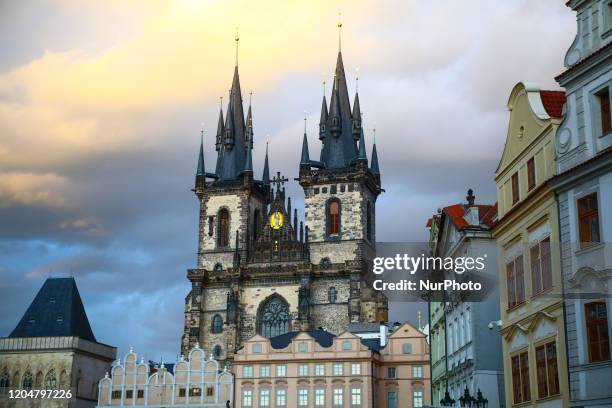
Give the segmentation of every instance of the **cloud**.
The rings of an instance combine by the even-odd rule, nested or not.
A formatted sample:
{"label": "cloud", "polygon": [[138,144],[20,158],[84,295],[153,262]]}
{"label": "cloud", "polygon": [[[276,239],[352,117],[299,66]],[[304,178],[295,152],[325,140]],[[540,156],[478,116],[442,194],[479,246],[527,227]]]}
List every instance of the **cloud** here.
{"label": "cloud", "polygon": [[[102,341],[119,346],[122,354],[132,345],[156,358],[160,353],[172,358],[177,351],[182,327],[183,299],[189,288],[184,271],[196,263],[197,201],[191,191],[201,122],[205,123],[206,167],[215,166],[213,140],[219,108],[218,98],[227,94],[235,60],[234,38],[236,25],[240,34],[239,64],[243,96],[253,90],[256,177],[261,174],[266,135],[270,134],[270,166],[291,178],[297,175],[303,123],[302,112],[307,109],[311,156],[317,157],[320,147],[317,137],[323,78],[329,81],[338,48],[337,11],[343,11],[342,47],[350,90],[355,90],[354,69],[360,68],[359,90],[369,153],[375,128],[385,190],[377,204],[377,235],[380,240],[414,241],[426,239],[425,220],[440,207],[463,201],[468,187],[475,188],[478,201],[492,203],[495,199],[493,173],[503,147],[507,123],[506,100],[513,85],[522,79],[556,87],[553,78],[562,68],[563,55],[575,34],[575,15],[560,3],[522,0],[501,3],[482,0],[470,2],[372,1],[258,2],[205,1],[70,2],[10,3],[0,5],[0,274],[0,296],[5,300],[0,334],[9,333],[48,274],[75,274],[96,336]],[[287,187],[298,209],[304,196],[296,182]],[[116,316],[125,317],[123,330],[116,329]],[[416,322],[415,308],[410,308],[410,320]],[[404,318],[397,308],[391,315]]]}

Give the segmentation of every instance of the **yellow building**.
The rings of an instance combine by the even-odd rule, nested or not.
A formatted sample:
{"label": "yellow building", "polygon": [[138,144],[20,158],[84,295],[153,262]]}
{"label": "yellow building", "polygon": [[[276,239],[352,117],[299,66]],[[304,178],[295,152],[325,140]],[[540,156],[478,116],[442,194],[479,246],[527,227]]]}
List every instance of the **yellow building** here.
{"label": "yellow building", "polygon": [[510,117],[505,147],[495,175],[498,205],[498,222],[493,231],[499,247],[499,265],[503,355],[505,383],[506,406],[568,407],[567,360],[565,346],[559,249],[557,204],[548,180],[555,175],[555,132],[561,120],[565,94],[560,91],[542,91],[534,84],[518,83],[512,91],[508,103]]}

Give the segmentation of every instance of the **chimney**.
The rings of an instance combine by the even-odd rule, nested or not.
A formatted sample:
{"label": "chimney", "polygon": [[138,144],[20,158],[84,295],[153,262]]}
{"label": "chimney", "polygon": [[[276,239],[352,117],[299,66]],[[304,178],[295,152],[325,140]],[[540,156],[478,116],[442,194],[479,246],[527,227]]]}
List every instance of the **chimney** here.
{"label": "chimney", "polygon": [[388,332],[388,326],[382,322],[380,324],[380,332],[379,330],[380,336],[380,346],[382,347],[386,346],[387,342]]}

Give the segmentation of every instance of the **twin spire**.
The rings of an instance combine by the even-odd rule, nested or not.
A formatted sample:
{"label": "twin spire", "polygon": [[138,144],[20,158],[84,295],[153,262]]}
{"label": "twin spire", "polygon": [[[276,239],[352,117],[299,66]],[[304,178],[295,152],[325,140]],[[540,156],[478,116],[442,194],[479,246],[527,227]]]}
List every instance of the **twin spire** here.
{"label": "twin spire", "polygon": [[[341,50],[339,48],[330,100],[329,109],[324,91],[319,126],[319,138],[322,144],[319,162],[310,160],[306,127],[304,133],[300,165],[332,169],[349,167],[358,162],[368,163],[362,123],[362,117],[358,92],[356,92],[352,109],[349,97]],[[241,179],[243,175],[253,173],[252,153],[254,137],[252,108],[250,97],[246,121],[244,116],[242,95],[238,70],[238,51],[239,37],[236,33],[236,62],[225,117],[223,110],[223,97],[221,102],[215,138],[215,148],[217,152],[217,160],[214,173],[205,173],[203,149],[203,131],[202,131],[196,176],[214,179],[221,182]],[[266,153],[261,183],[264,187],[270,185],[268,154],[268,148],[266,144]],[[379,170],[376,144],[374,139],[370,170],[375,175],[380,175]],[[338,22],[339,47],[341,43],[341,22]]]}

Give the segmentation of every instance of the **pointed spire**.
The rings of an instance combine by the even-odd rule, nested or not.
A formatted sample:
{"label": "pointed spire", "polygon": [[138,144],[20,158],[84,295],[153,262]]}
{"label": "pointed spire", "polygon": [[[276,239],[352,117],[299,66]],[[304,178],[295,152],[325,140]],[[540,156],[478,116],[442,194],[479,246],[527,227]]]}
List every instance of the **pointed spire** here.
{"label": "pointed spire", "polygon": [[320,140],[324,140],[326,136],[327,130],[326,123],[327,125],[328,117],[328,111],[326,99],[325,95],[323,95],[321,110],[320,120],[319,125],[319,138]]}
{"label": "pointed spire", "polygon": [[243,172],[248,172],[252,173],[253,171],[252,153],[252,149],[248,146],[253,142],[250,135],[247,141],[247,145],[246,150],[247,150],[247,154],[245,162],[245,166]]}
{"label": "pointed spire", "polygon": [[309,153],[307,135],[305,132],[303,138],[303,143],[301,157],[300,165],[309,165],[310,163]]}
{"label": "pointed spire", "polygon": [[270,184],[269,170],[268,149],[268,141],[266,141],[266,149],[264,165],[262,180],[264,186],[269,186]]}
{"label": "pointed spire", "polygon": [[359,147],[358,156],[358,160],[362,160],[367,161],[367,156],[363,128],[360,129]]}
{"label": "pointed spire", "polygon": [[221,95],[220,100],[220,104],[221,104],[219,113],[218,124],[216,135],[216,150],[219,151],[223,142],[222,137],[223,139],[224,129],[224,124],[223,111],[222,106],[223,98]]}
{"label": "pointed spire", "polygon": [[286,212],[287,210],[288,218],[290,219],[286,220],[290,223],[291,222],[290,218],[291,212],[291,197],[288,197],[287,208]]}
{"label": "pointed spire", "polygon": [[202,126],[201,133],[201,141],[198,160],[196,175],[201,176],[205,174],[204,158],[203,149],[203,137],[204,131]]}
{"label": "pointed spire", "polygon": [[371,164],[370,169],[372,173],[376,175],[380,175],[379,165],[378,160],[376,144],[376,138],[375,133],[376,135],[376,129],[373,129],[373,134],[374,134],[373,138],[374,140],[372,154]]}
{"label": "pointed spire", "polygon": [[298,208],[294,209],[293,227],[293,239],[296,240],[297,240],[297,236],[298,220],[297,209]]}
{"label": "pointed spire", "polygon": [[362,124],[362,120],[360,107],[359,96],[358,92],[356,92],[354,102],[352,116],[352,126],[353,136],[355,140],[359,140],[361,136],[362,131],[361,130]]}
{"label": "pointed spire", "polygon": [[252,97],[253,93],[251,91],[249,94],[249,106],[247,115],[246,124],[245,138],[246,148],[253,148],[253,137],[254,133],[253,130],[252,107]]}

